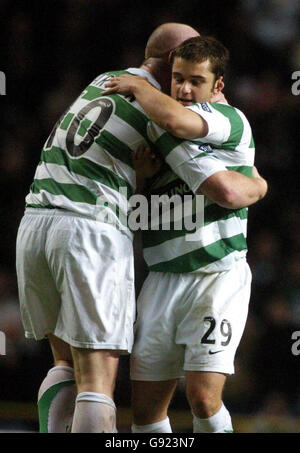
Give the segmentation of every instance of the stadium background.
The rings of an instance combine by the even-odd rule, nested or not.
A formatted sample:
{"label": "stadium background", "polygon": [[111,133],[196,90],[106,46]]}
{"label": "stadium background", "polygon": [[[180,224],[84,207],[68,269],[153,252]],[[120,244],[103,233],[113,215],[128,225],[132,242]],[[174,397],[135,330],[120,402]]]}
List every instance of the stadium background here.
{"label": "stadium background", "polygon": [[[25,340],[20,320],[14,263],[16,230],[24,208],[24,202],[42,146],[57,118],[89,82],[100,72],[139,65],[142,61],[145,42],[154,28],[164,22],[183,22],[195,27],[202,33],[211,34],[224,42],[231,52],[231,65],[226,77],[225,93],[230,102],[241,109],[248,117],[253,128],[256,145],[256,165],[269,182],[269,194],[263,201],[250,209],[248,258],[253,272],[253,282],[249,316],[244,336],[236,357],[236,374],[229,378],[225,391],[225,401],[232,414],[238,432],[300,432],[300,357],[292,354],[292,332],[300,330],[300,227],[298,157],[300,137],[299,119],[300,97],[292,94],[292,73],[300,68],[300,2],[292,0],[240,0],[214,1],[184,0],[141,2],[125,0],[32,0],[20,1],[2,0],[0,14],[1,71],[6,75],[6,96],[1,96],[0,170],[1,228],[0,255],[0,330],[6,334],[6,355],[0,356],[0,431],[37,430],[36,393],[42,379],[52,363],[47,342]],[[130,390],[128,378],[128,361],[125,357],[121,362],[115,399],[119,408],[119,430],[128,432],[130,423]],[[171,417],[175,430],[189,432],[191,419],[181,384],[172,404]],[[137,291],[141,283],[144,269],[139,261],[137,268]]]}

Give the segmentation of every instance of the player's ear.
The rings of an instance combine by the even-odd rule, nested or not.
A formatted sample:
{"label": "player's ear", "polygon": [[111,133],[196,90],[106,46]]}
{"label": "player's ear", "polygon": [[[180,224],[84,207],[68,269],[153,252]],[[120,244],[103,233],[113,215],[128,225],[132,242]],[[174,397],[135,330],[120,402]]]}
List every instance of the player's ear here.
{"label": "player's ear", "polygon": [[214,94],[216,94],[220,92],[224,89],[225,85],[224,83],[223,76],[220,76],[216,81],[214,87]]}
{"label": "player's ear", "polygon": [[168,64],[171,65],[172,65],[172,59],[173,61],[172,57],[174,50],[174,49],[170,51],[168,57]]}

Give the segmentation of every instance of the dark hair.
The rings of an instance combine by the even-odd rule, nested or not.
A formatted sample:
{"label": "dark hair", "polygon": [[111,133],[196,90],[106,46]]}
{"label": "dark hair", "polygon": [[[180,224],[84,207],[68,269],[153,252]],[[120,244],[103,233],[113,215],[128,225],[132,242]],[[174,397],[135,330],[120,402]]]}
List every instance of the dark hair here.
{"label": "dark hair", "polygon": [[224,75],[229,58],[230,55],[228,49],[218,40],[211,36],[199,36],[188,39],[174,49],[170,56],[170,62],[172,66],[175,57],[180,57],[189,61],[200,63],[209,59],[211,67],[211,71],[215,74],[216,79]]}

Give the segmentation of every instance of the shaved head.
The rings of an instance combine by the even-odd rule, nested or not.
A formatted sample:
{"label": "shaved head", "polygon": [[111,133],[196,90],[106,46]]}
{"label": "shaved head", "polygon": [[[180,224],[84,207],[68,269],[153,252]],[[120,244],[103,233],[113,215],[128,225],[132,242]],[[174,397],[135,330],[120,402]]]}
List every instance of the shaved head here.
{"label": "shaved head", "polygon": [[146,45],[145,54],[146,59],[153,57],[154,58],[166,57],[171,51],[185,40],[200,35],[197,31],[188,25],[179,23],[165,23],[156,28],[150,36]]}

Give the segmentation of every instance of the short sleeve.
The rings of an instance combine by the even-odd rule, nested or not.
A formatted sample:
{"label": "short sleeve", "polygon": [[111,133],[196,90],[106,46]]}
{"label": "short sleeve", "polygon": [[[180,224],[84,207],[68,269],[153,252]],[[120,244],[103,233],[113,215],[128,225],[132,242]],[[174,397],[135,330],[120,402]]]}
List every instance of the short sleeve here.
{"label": "short sleeve", "polygon": [[188,107],[187,108],[200,115],[206,122],[208,126],[208,133],[205,137],[201,137],[201,140],[204,140],[212,144],[221,144],[226,142],[231,132],[231,127],[230,120],[224,115],[219,111],[214,108],[212,104],[208,103],[199,103]]}
{"label": "short sleeve", "polygon": [[192,141],[180,139],[166,132],[154,123],[149,124],[149,136],[162,156],[175,173],[188,185],[191,190],[195,193],[199,187],[207,178],[220,171],[227,171],[226,167],[209,146],[206,147],[204,152],[202,146]]}

